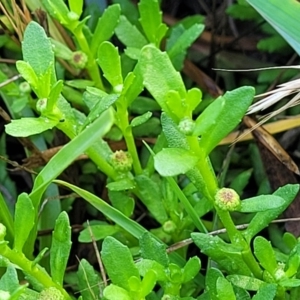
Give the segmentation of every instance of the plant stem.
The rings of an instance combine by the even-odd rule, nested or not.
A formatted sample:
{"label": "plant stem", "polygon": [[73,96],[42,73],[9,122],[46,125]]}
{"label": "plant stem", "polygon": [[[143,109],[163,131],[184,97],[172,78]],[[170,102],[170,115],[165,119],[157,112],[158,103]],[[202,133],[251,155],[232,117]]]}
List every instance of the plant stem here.
{"label": "plant stem", "polygon": [[39,265],[27,259],[23,254],[13,250],[6,245],[2,244],[0,247],[0,251],[2,256],[6,258],[12,263],[18,266],[24,273],[29,275],[42,284],[45,288],[54,287],[60,291],[64,297],[64,299],[72,299],[64,289],[58,284],[52,281],[52,280],[49,274]]}

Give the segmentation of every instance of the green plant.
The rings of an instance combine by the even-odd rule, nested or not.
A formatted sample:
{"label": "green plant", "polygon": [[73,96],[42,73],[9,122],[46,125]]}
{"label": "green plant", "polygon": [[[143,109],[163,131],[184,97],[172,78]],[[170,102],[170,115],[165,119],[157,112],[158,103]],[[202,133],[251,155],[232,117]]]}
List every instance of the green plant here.
{"label": "green plant", "polygon": [[[78,49],[73,52],[69,49],[63,58],[64,43],[49,39],[40,25],[31,21],[26,28],[22,45],[23,60],[19,60],[16,65],[18,71],[29,85],[37,99],[13,83],[5,87],[1,93],[14,118],[6,127],[6,134],[17,137],[27,137],[41,133],[37,146],[45,146],[45,131],[55,128],[63,132],[70,140],[46,165],[34,178],[32,192],[19,194],[13,220],[4,200],[0,198],[1,241],[0,250],[2,265],[6,270],[0,281],[1,298],[7,299],[73,299],[63,286],[64,275],[71,246],[71,234],[68,216],[58,201],[46,204],[52,224],[46,220],[49,216],[38,214],[45,195],[58,194],[58,187],[69,188],[106,217],[104,221],[91,223],[79,236],[81,242],[102,241],[101,255],[105,269],[110,279],[109,283],[85,260],[81,260],[77,274],[77,289],[81,294],[80,299],[251,299],[249,292],[256,292],[252,299],[283,299],[289,294],[291,299],[296,299],[299,292],[299,241],[291,235],[285,235],[286,252],[275,251],[266,239],[257,235],[285,210],[299,191],[299,185],[286,185],[270,195],[261,195],[241,201],[235,191],[222,188],[212,167],[210,156],[221,140],[238,125],[252,102],[255,92],[253,87],[245,86],[226,93],[211,103],[195,119],[194,112],[201,102],[202,92],[197,88],[187,88],[179,72],[183,65],[187,49],[201,33],[205,26],[199,23],[182,22],[169,29],[162,21],[158,0],[141,0],[133,16],[139,14],[139,19],[126,16],[126,1],[108,7],[99,19],[94,31],[86,25],[87,18],[80,20],[83,2],[68,0],[69,9],[63,1],[44,0],[43,4],[49,13],[73,35]],[[100,171],[106,176],[110,204],[89,190],[56,178],[84,152],[95,165],[85,165],[86,171],[94,174]],[[73,53],[79,56],[79,64],[72,63],[77,68],[86,68],[89,77],[71,80],[67,89],[62,79],[58,79],[55,55],[70,62]],[[167,254],[167,245],[190,238],[209,259],[205,277],[200,271],[202,263],[196,255],[188,259],[187,247]],[[152,149],[146,142],[142,148],[146,155],[139,154],[135,141],[136,130],[147,125],[150,129],[162,129]],[[156,228],[146,228],[131,218],[135,207],[135,199],[141,201],[157,224]],[[222,224],[228,234],[223,238],[209,234],[209,225],[201,219],[210,210]],[[119,135],[124,139],[128,151],[112,151],[104,136],[117,139]],[[251,216],[248,227],[242,231],[237,228],[230,212]],[[51,238],[40,238],[38,255],[34,252],[39,229],[46,228],[51,225],[55,228]],[[12,107],[11,95],[16,95],[29,114]],[[123,53],[110,40],[114,33],[125,48]],[[27,279],[27,285],[19,285],[17,270]],[[165,51],[161,50],[162,39],[166,39]],[[152,113],[160,110],[160,121]],[[45,256],[51,244],[50,259]],[[188,183],[185,187],[181,183],[182,178]],[[134,261],[132,254],[138,255],[139,259]],[[140,108],[138,115],[131,112]]]}

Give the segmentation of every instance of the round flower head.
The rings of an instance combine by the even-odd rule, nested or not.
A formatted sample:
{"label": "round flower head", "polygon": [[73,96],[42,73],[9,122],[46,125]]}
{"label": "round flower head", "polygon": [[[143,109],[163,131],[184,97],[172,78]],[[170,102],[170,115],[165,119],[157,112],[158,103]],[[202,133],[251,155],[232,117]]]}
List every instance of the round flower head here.
{"label": "round flower head", "polygon": [[215,202],[218,207],[223,210],[230,211],[234,211],[239,209],[241,204],[241,201],[239,196],[236,192],[236,191],[230,188],[223,188],[219,190],[218,191],[215,196]]}

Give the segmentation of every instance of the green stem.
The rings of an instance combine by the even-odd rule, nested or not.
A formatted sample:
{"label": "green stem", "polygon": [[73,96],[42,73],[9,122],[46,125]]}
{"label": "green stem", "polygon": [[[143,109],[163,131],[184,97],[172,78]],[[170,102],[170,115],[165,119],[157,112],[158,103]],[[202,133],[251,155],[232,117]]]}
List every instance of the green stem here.
{"label": "green stem", "polygon": [[82,31],[81,29],[79,30],[74,30],[73,33],[74,34],[79,45],[82,51],[87,55],[88,59],[88,61],[86,67],[91,78],[94,82],[96,87],[104,91],[105,91],[105,89],[101,78],[100,75],[99,69],[92,54],[90,50],[90,48],[85,36]]}
{"label": "green stem", "polygon": [[2,256],[6,258],[12,263],[18,266],[24,273],[29,275],[34,278],[44,286],[45,288],[54,287],[60,291],[64,297],[64,299],[72,299],[64,289],[58,284],[52,281],[52,280],[48,273],[39,265],[27,259],[24,255],[24,254],[17,252],[11,249],[6,245],[1,244],[3,245],[0,246],[0,251]]}
{"label": "green stem", "polygon": [[256,278],[261,279],[263,278],[263,272],[258,263],[254,257],[250,248],[248,244],[245,242],[244,248],[246,249],[242,252],[242,256],[244,261],[247,265],[253,274]]}
{"label": "green stem", "polygon": [[[128,110],[123,108],[122,103],[120,104],[116,103],[117,109],[117,115],[118,125],[120,128],[123,134],[126,144],[128,151],[130,154],[132,158],[133,162],[133,168],[135,175],[138,175],[142,173],[142,169],[138,155],[131,127],[130,127],[128,119]],[[119,101],[125,100],[126,99],[119,99]]]}

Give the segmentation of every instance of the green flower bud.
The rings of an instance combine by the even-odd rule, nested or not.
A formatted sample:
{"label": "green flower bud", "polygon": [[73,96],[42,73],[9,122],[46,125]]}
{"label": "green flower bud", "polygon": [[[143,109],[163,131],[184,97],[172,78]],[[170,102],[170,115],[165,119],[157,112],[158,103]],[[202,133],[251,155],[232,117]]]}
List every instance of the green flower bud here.
{"label": "green flower bud", "polygon": [[41,113],[45,112],[47,108],[47,98],[41,98],[43,99],[39,99],[36,104],[36,109]]}
{"label": "green flower bud", "polygon": [[87,56],[84,52],[80,51],[76,51],[72,53],[72,56],[69,62],[76,68],[79,69],[84,69],[88,61],[88,57]]}
{"label": "green flower bud", "polygon": [[179,124],[178,127],[179,130],[186,135],[190,135],[192,134],[195,127],[195,123],[194,122],[191,118],[187,117],[186,117],[182,119]]}
{"label": "green flower bud", "polygon": [[115,170],[124,173],[122,172],[127,172],[131,170],[132,166],[132,158],[130,154],[131,153],[125,152],[122,150],[118,151],[117,151],[111,155],[111,163]]}
{"label": "green flower bud", "polygon": [[51,288],[44,289],[40,294],[38,298],[38,300],[49,300],[47,299],[56,300],[64,300],[64,297],[59,290],[54,287],[49,287]]}
{"label": "green flower bud", "polygon": [[19,91],[23,94],[27,94],[31,93],[31,88],[29,84],[30,83],[23,81],[25,82],[20,83],[19,86]]}
{"label": "green flower bud", "polygon": [[165,222],[162,227],[164,232],[169,233],[167,234],[171,234],[175,232],[177,228],[176,224],[171,220],[169,220]]}
{"label": "green flower bud", "polygon": [[215,196],[215,202],[218,207],[223,210],[229,211],[233,211],[239,209],[241,204],[241,201],[239,195],[233,189],[227,188],[223,188],[219,190],[218,191]]}

